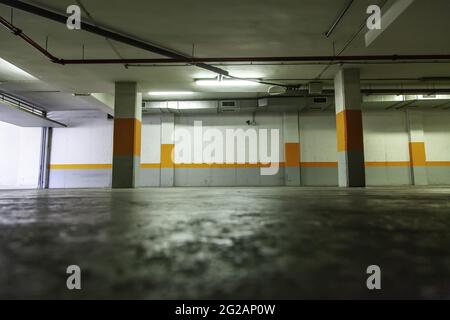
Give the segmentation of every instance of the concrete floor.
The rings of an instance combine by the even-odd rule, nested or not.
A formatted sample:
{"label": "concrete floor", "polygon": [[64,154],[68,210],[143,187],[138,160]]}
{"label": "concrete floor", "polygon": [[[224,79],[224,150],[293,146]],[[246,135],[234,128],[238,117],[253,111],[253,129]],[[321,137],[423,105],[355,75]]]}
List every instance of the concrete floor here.
{"label": "concrete floor", "polygon": [[[152,299],[181,298],[401,298],[450,298],[450,189],[391,188],[346,190],[334,188],[188,188],[117,190],[0,191],[0,298],[148,298]],[[382,290],[377,293],[366,289],[366,267],[373,264],[380,265],[382,272]],[[82,291],[66,290],[66,266],[77,263],[82,269]]]}

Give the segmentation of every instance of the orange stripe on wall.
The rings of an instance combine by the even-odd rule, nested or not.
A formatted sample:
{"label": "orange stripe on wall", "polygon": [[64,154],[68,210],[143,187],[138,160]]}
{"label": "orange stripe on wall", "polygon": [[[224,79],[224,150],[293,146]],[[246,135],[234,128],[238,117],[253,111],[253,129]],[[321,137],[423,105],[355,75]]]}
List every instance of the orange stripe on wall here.
{"label": "orange stripe on wall", "polygon": [[295,167],[299,165],[300,159],[300,144],[298,143],[285,143],[285,166],[291,167]]}
{"label": "orange stripe on wall", "polygon": [[339,152],[346,151],[362,151],[364,147],[363,146],[363,137],[362,118],[362,114],[361,110],[345,110],[336,114],[336,121],[337,143],[337,147]]}
{"label": "orange stripe on wall", "polygon": [[141,152],[141,122],[136,119],[125,119],[115,118],[114,121],[114,139],[113,154],[119,156],[132,156],[130,155],[140,156]]}
{"label": "orange stripe on wall", "polygon": [[427,165],[426,158],[425,147],[425,143],[423,142],[410,142],[409,144],[409,148],[410,158],[412,166],[425,166]]}

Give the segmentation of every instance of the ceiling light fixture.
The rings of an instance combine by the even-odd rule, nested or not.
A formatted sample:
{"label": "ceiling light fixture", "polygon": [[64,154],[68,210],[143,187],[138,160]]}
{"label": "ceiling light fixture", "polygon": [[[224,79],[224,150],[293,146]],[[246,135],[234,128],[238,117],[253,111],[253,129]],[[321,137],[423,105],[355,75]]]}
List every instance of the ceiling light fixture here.
{"label": "ceiling light fixture", "polygon": [[261,84],[255,81],[258,81],[255,79],[250,80],[232,79],[199,79],[195,81],[196,85],[203,86],[223,86],[230,87],[251,86],[256,86]]}
{"label": "ceiling light fixture", "polygon": [[156,92],[148,92],[148,95],[153,96],[168,96],[185,95],[190,95],[195,93],[191,91],[164,91],[158,92],[154,91]]}

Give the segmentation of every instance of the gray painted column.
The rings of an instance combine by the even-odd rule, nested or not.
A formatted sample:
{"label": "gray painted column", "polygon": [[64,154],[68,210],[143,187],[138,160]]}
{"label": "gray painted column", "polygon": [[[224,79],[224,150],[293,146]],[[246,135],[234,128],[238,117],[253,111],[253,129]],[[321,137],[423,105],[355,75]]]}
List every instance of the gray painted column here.
{"label": "gray painted column", "polygon": [[52,138],[53,128],[49,127],[42,128],[41,149],[40,163],[39,180],[38,184],[40,189],[48,189],[50,184],[49,178],[50,176],[50,162],[51,154]]}
{"label": "gray painted column", "polygon": [[283,116],[284,145],[285,163],[285,186],[298,186],[301,184],[300,165],[300,151],[299,128],[299,116],[298,112],[294,113],[285,113]]}
{"label": "gray painted column", "polygon": [[139,177],[141,146],[141,130],[142,108],[142,95],[137,92],[137,84],[134,82],[117,82],[115,85],[115,105],[114,128],[113,153],[112,188],[136,188],[139,184]]}
{"label": "gray painted column", "polygon": [[411,167],[411,174],[413,185],[428,185],[427,168],[426,159],[426,155],[424,138],[423,119],[423,115],[422,111],[416,110],[407,110],[407,118],[409,138],[409,148]]}
{"label": "gray painted column", "polygon": [[344,187],[365,187],[365,169],[364,150],[362,120],[362,114],[361,109],[362,99],[360,89],[360,74],[358,69],[348,69],[344,68],[339,71],[335,78],[336,125],[337,137],[339,186]]}

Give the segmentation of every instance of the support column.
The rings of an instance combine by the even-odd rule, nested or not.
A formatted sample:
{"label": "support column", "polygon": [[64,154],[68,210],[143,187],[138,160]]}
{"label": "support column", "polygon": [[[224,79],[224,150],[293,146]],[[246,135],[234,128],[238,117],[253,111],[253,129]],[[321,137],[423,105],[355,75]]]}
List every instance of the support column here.
{"label": "support column", "polygon": [[139,184],[139,173],[141,149],[141,130],[142,108],[142,95],[137,92],[137,84],[134,82],[117,82],[115,85],[115,111],[114,126],[113,155],[112,188],[136,188]]}
{"label": "support column", "polygon": [[423,118],[422,111],[414,110],[407,110],[407,118],[409,137],[409,148],[411,167],[411,173],[412,181],[413,185],[427,185],[428,183],[426,163],[426,155],[424,139]]}
{"label": "support column", "polygon": [[365,167],[362,119],[362,113],[361,109],[362,99],[360,89],[360,75],[358,69],[342,69],[336,74],[335,80],[336,127],[337,133],[338,162],[339,187],[365,187]]}
{"label": "support column", "polygon": [[41,149],[40,162],[39,181],[38,185],[40,189],[48,189],[50,184],[49,178],[50,176],[50,158],[51,154],[52,136],[53,128],[49,127],[42,128]]}
{"label": "support column", "polygon": [[284,143],[285,157],[285,186],[298,186],[301,184],[300,169],[300,156],[299,123],[298,113],[285,113],[283,116]]}
{"label": "support column", "polygon": [[174,157],[173,159],[174,151],[174,131],[175,127],[174,122],[174,116],[175,115],[171,114],[161,116],[161,187],[174,187]]}

